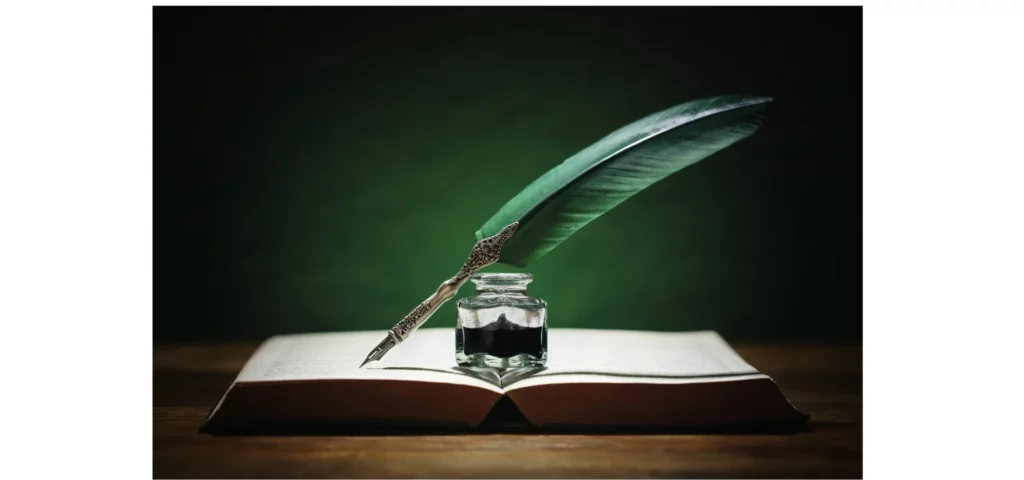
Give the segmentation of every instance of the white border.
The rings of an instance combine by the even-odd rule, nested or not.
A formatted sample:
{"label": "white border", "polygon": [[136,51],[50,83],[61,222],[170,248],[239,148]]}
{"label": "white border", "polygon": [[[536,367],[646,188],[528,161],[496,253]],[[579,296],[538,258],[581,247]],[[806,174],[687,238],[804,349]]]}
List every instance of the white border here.
{"label": "white border", "polygon": [[0,9],[0,311],[3,375],[0,384],[5,450],[0,466],[0,478],[68,478],[99,475],[105,478],[138,478],[151,475],[152,401],[152,174],[151,141],[152,30],[151,5],[91,2],[5,2]]}
{"label": "white border", "polygon": [[864,187],[865,317],[865,478],[1002,478],[1018,470],[1016,455],[1024,401],[1016,384],[1024,301],[1024,153],[1020,144],[1022,89],[1021,59],[1023,2],[875,2],[865,9],[865,183]]}

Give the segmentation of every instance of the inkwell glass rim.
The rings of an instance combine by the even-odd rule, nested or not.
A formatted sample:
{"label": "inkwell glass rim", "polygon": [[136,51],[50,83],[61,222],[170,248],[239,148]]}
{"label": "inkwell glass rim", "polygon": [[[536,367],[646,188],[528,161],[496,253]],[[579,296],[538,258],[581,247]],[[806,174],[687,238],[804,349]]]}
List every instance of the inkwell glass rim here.
{"label": "inkwell glass rim", "polygon": [[526,290],[528,284],[532,282],[534,278],[532,274],[524,272],[489,272],[487,273],[477,273],[472,275],[470,279],[476,286],[477,292],[485,291]]}

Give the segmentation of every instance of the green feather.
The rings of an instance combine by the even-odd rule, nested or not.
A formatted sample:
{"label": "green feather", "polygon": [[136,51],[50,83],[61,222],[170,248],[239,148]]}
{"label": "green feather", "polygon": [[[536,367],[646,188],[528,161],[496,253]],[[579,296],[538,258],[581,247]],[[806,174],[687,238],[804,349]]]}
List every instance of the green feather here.
{"label": "green feather", "polygon": [[770,97],[721,96],[685,103],[648,116],[621,128],[569,158],[540,177],[511,199],[476,232],[477,239],[495,235],[505,226],[518,221],[518,230],[503,246],[499,262],[522,267],[548,253],[585,225],[656,182],[725,148],[753,133],[761,124]]}

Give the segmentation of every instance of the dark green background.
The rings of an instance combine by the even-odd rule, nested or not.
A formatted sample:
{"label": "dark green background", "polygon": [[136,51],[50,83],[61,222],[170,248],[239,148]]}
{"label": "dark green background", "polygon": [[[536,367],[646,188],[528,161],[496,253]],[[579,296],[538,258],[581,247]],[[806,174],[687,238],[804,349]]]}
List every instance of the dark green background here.
{"label": "dark green background", "polygon": [[[155,339],[255,339],[286,332],[389,328],[460,267],[474,241],[473,232],[511,196],[555,164],[625,123],[680,102],[726,92],[776,97],[765,127],[750,138],[658,184],[589,225],[527,270],[537,278],[529,290],[550,303],[550,326],[672,330],[717,329],[731,340],[861,339],[861,10],[857,8],[458,8],[225,9],[160,7],[155,9],[155,133]],[[453,325],[452,301],[435,313],[428,326]]]}

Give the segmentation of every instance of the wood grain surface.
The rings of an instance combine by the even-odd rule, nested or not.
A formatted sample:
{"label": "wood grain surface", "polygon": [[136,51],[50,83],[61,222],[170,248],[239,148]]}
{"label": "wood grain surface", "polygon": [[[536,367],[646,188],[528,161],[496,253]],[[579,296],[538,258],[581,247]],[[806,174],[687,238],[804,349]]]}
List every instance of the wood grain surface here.
{"label": "wood grain surface", "polygon": [[154,478],[634,478],[638,477],[701,478],[858,478],[862,477],[862,355],[860,346],[824,345],[734,345],[742,357],[759,370],[773,377],[795,406],[812,417],[805,430],[794,433],[720,432],[599,433],[521,433],[453,434],[369,431],[278,436],[213,436],[199,432],[201,424],[258,344],[254,343],[158,345],[154,347]]}

